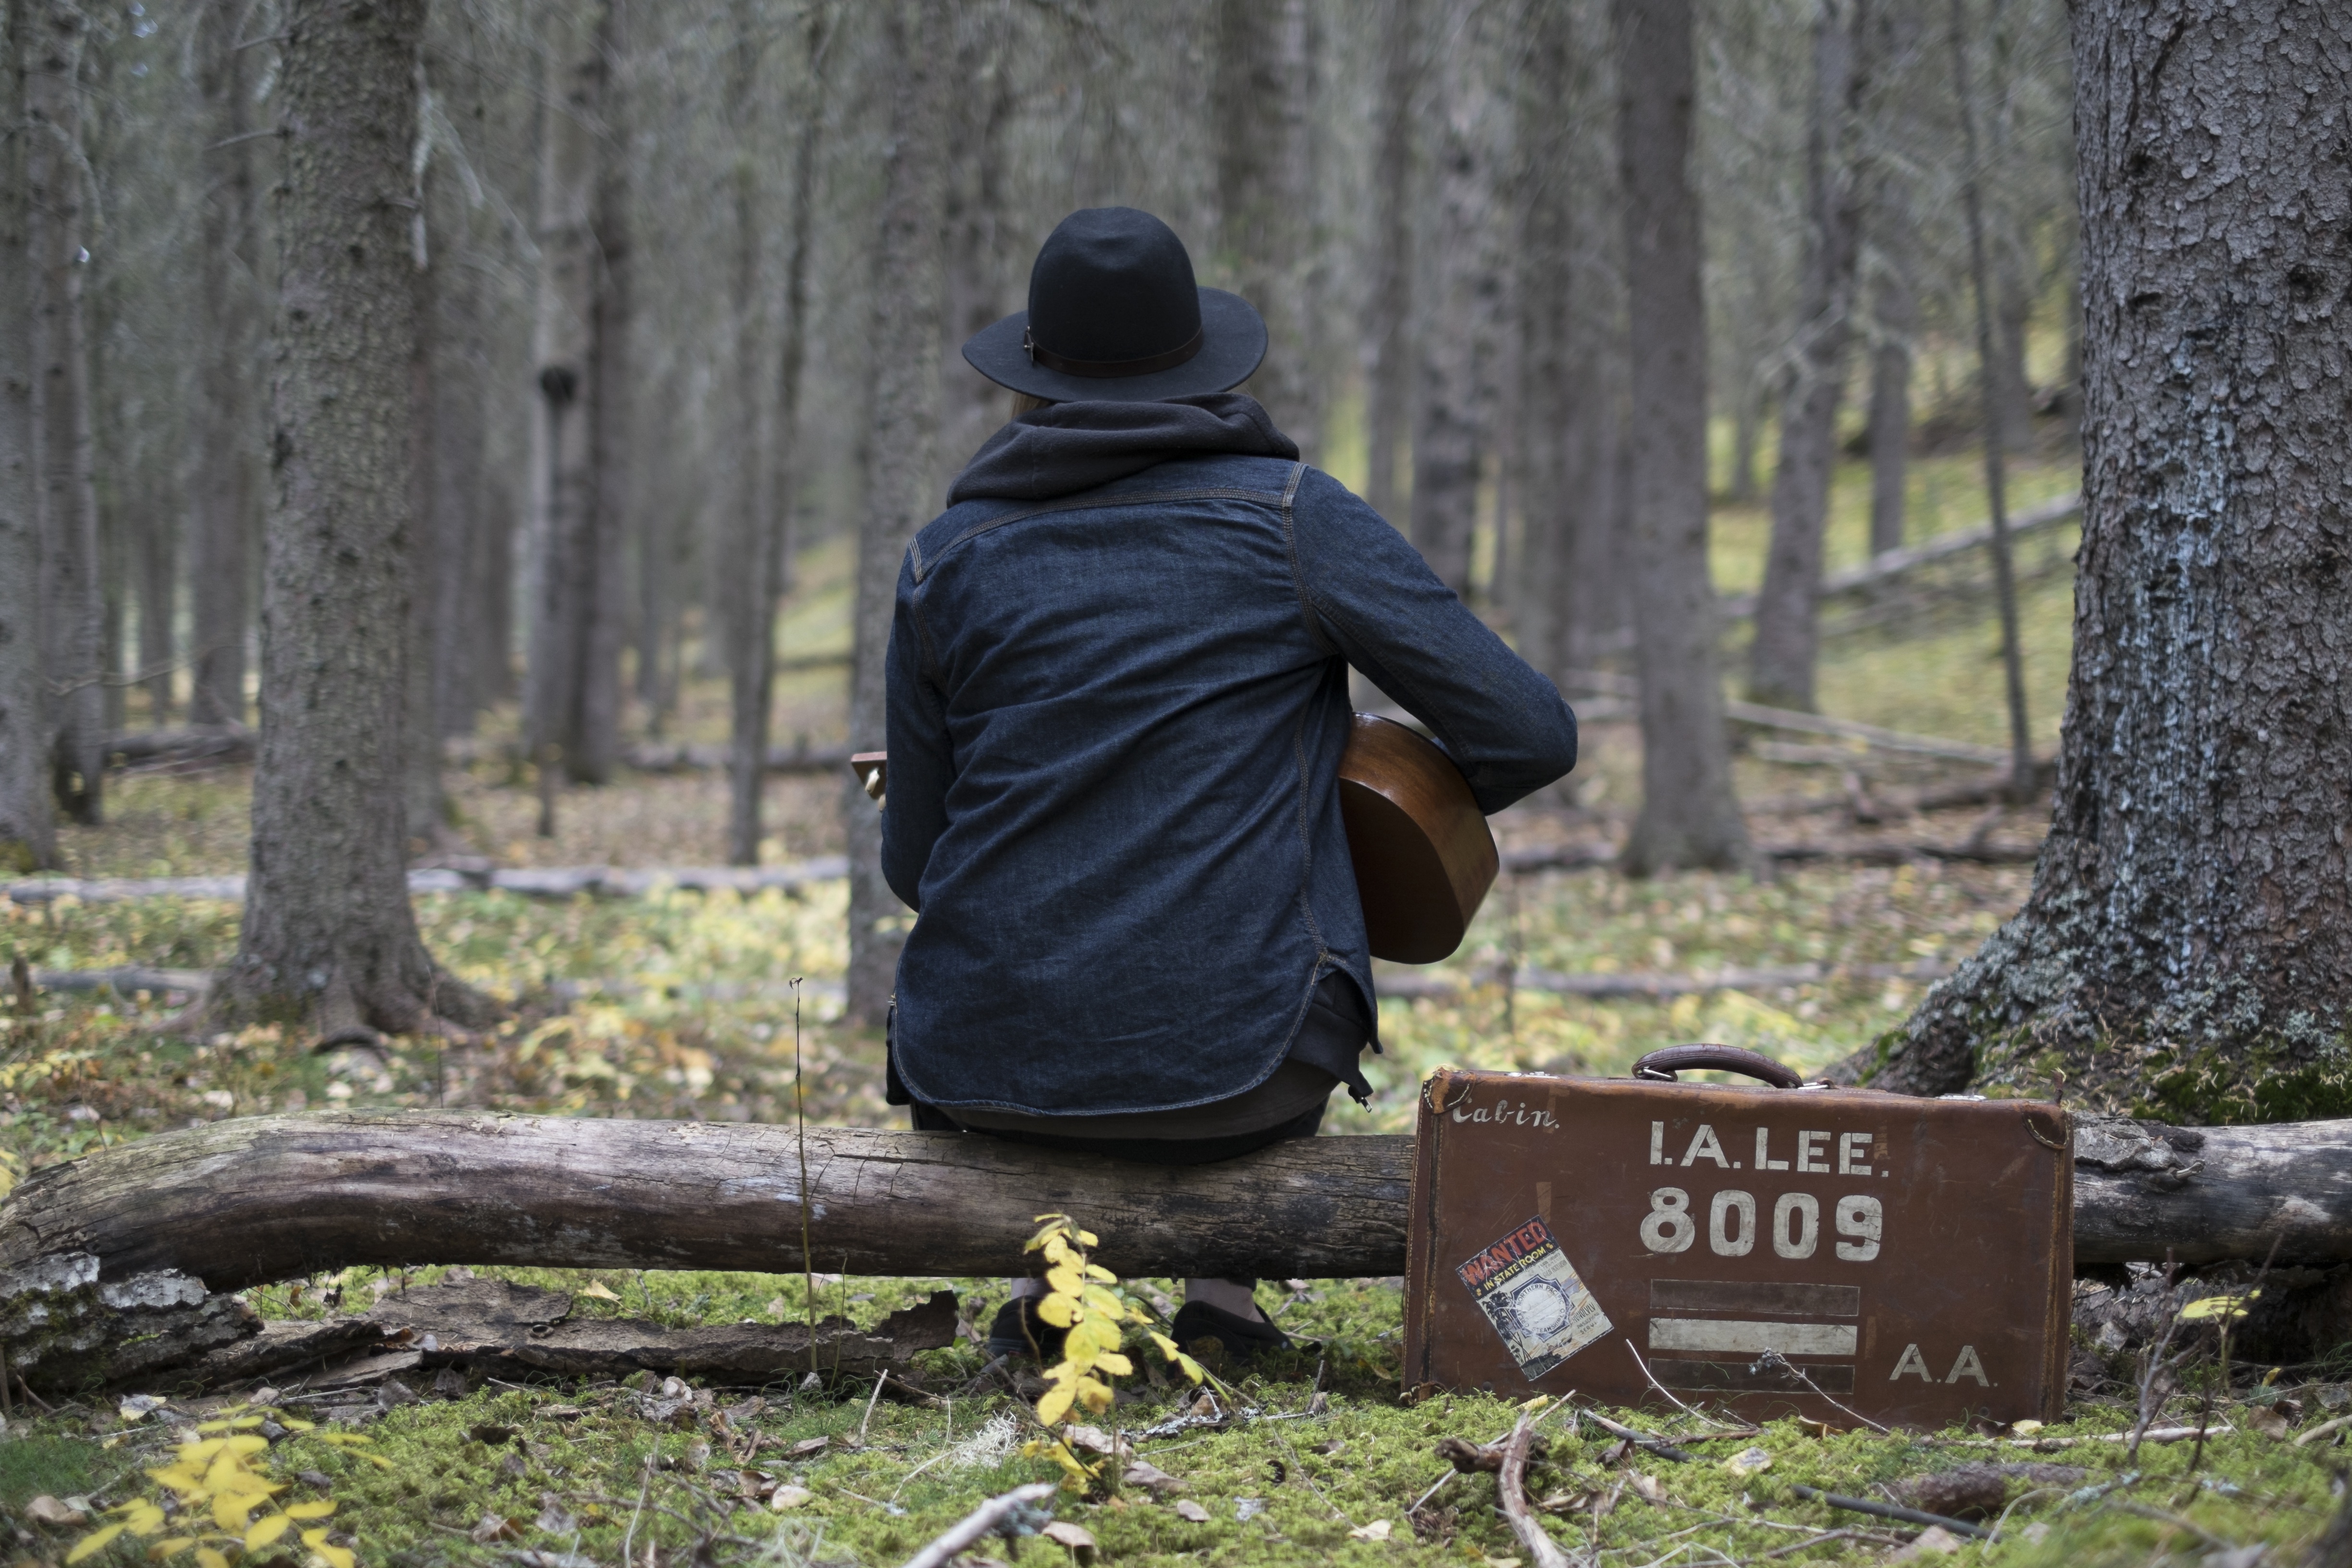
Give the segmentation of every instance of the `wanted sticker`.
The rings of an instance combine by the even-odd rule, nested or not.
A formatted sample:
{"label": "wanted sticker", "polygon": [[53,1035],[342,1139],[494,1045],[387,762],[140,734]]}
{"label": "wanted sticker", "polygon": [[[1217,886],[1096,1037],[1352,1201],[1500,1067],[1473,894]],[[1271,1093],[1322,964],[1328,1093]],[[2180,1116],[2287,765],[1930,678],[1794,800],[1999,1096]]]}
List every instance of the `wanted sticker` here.
{"label": "wanted sticker", "polygon": [[1538,1379],[1612,1330],[1612,1325],[1557,1243],[1544,1220],[1538,1216],[1457,1267],[1456,1272],[1528,1379]]}

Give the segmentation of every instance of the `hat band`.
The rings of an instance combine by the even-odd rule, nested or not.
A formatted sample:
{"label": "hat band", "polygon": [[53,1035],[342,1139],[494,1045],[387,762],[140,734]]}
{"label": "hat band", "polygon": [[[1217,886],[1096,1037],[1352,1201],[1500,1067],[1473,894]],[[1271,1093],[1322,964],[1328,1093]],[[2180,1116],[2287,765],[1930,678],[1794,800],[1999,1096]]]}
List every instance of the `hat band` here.
{"label": "hat band", "polygon": [[1023,346],[1032,363],[1055,372],[1081,377],[1106,379],[1137,376],[1173,368],[1186,363],[1197,355],[1204,342],[1204,331],[1199,328],[1186,342],[1163,353],[1121,361],[1081,361],[1062,356],[1035,342],[1029,329],[1024,325]]}

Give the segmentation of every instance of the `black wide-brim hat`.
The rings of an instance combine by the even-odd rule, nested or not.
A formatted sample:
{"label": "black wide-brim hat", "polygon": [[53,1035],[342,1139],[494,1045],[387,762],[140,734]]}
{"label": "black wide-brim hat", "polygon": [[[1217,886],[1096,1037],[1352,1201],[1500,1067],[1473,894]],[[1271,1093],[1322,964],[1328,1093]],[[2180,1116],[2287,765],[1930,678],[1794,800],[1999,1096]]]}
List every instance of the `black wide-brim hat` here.
{"label": "black wide-brim hat", "polygon": [[1162,220],[1135,208],[1081,209],[1063,220],[1044,243],[1032,271],[1028,310],[1007,316],[975,334],[962,348],[963,356],[981,374],[1010,389],[1050,401],[1153,401],[1226,391],[1248,379],[1265,356],[1268,331],[1257,311],[1237,294],[1197,286],[1189,255],[1178,236]]}

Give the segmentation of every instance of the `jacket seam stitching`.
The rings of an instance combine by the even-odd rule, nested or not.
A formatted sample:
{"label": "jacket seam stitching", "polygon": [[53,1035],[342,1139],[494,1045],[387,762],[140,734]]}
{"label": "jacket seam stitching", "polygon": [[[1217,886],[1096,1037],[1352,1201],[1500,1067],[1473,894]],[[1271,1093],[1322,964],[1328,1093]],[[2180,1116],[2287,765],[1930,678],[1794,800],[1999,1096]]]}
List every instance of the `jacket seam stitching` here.
{"label": "jacket seam stitching", "polygon": [[1307,586],[1295,528],[1295,500],[1307,467],[1303,461],[1296,464],[1281,497],[1279,513],[1289,565],[1306,628],[1314,646],[1327,658],[1337,657],[1339,652],[1324,632]]}
{"label": "jacket seam stitching", "polygon": [[977,523],[951,540],[927,566],[918,559],[917,574],[919,581],[956,547],[986,531],[1039,516],[1066,511],[1198,500],[1234,500],[1280,504],[1280,498],[1265,491],[1228,487],[1218,487],[1107,497],[1088,495],[1026,508]]}

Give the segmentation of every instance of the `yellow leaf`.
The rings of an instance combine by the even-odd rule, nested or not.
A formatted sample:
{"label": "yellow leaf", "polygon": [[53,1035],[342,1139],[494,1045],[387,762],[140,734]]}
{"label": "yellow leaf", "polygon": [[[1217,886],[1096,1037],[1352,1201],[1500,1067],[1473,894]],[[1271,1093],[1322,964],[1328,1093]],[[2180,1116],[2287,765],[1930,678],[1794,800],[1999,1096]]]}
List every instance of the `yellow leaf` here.
{"label": "yellow leaf", "polygon": [[394,1471],[397,1468],[393,1462],[383,1457],[370,1454],[360,1456],[382,1469],[388,1471]]}
{"label": "yellow leaf", "polygon": [[1065,1262],[1046,1270],[1045,1279],[1049,1289],[1054,1293],[1075,1299],[1080,1296],[1084,1282],[1083,1273],[1074,1262]]}
{"label": "yellow leaf", "polygon": [[372,1444],[373,1439],[363,1435],[349,1433],[326,1432],[318,1434],[317,1440],[338,1446],[357,1446]]}
{"label": "yellow leaf", "polygon": [[240,1456],[266,1451],[268,1447],[268,1439],[257,1434],[247,1433],[231,1436],[225,1440],[225,1448],[229,1453]]}
{"label": "yellow leaf", "polygon": [[1075,1237],[1080,1247],[1091,1248],[1098,1245],[1098,1239],[1095,1234],[1079,1228],[1075,1233]]}
{"label": "yellow leaf", "polygon": [[223,1553],[213,1548],[200,1545],[194,1550],[199,1568],[229,1568],[228,1561]]}
{"label": "yellow leaf", "polygon": [[248,1517],[254,1505],[254,1500],[224,1491],[214,1499],[212,1512],[216,1527],[228,1534],[241,1536],[247,1527]]}
{"label": "yellow leaf", "polygon": [[578,1291],[577,1295],[599,1300],[616,1301],[622,1299],[600,1282],[592,1280],[588,1285]]}
{"label": "yellow leaf", "polygon": [[2200,1299],[2183,1307],[2179,1315],[2182,1321],[2200,1321],[2214,1319],[2233,1320],[2247,1315],[2250,1302],[2261,1293],[2256,1289],[2241,1295],[2222,1294]]}
{"label": "yellow leaf", "polygon": [[1064,1342],[1064,1353],[1068,1360],[1081,1366],[1090,1365],[1097,1355],[1105,1350],[1116,1348],[1116,1338],[1108,1344],[1104,1343],[1102,1334],[1092,1321],[1082,1321],[1069,1329]]}
{"label": "yellow leaf", "polygon": [[1088,1284],[1081,1298],[1089,1310],[1098,1312],[1113,1319],[1124,1319],[1129,1309],[1113,1293],[1098,1285]]}
{"label": "yellow leaf", "polygon": [[1117,1284],[1118,1276],[1104,1267],[1088,1263],[1086,1267],[1086,1272],[1088,1279],[1105,1284]]}
{"label": "yellow leaf", "polygon": [[1175,1362],[1181,1353],[1171,1337],[1155,1331],[1149,1331],[1149,1337],[1166,1360]]}
{"label": "yellow leaf", "polygon": [[1115,1396],[1112,1389],[1099,1381],[1090,1378],[1080,1379],[1077,1386],[1079,1402],[1091,1411],[1099,1413],[1111,1407]]}
{"label": "yellow leaf", "polygon": [[313,1431],[316,1424],[309,1421],[289,1416],[280,1418],[280,1424],[290,1431],[303,1433]]}
{"label": "yellow leaf", "polygon": [[1066,1414],[1072,1402],[1073,1389],[1067,1385],[1051,1388],[1040,1400],[1037,1408],[1037,1415],[1041,1423],[1050,1426],[1060,1421]]}
{"label": "yellow leaf", "polygon": [[1122,1353],[1112,1352],[1105,1352],[1097,1355],[1093,1363],[1094,1370],[1107,1374],[1123,1376],[1132,1375],[1134,1369],[1129,1357]]}
{"label": "yellow leaf", "polygon": [[337,1505],[333,1500],[318,1500],[295,1503],[287,1507],[284,1511],[289,1518],[299,1520],[324,1518],[332,1514]]}
{"label": "yellow leaf", "polygon": [[145,1500],[135,1500],[122,1510],[128,1514],[127,1524],[131,1533],[143,1537],[154,1534],[163,1527],[166,1518],[162,1509],[152,1502]]}
{"label": "yellow leaf", "polygon": [[196,1544],[195,1539],[188,1537],[172,1537],[158,1542],[150,1548],[149,1556],[152,1561],[165,1561],[184,1552]]}
{"label": "yellow leaf", "polygon": [[1047,1296],[1039,1301],[1037,1310],[1040,1320],[1055,1327],[1067,1328],[1077,1320],[1076,1305],[1068,1298],[1062,1296]]}
{"label": "yellow leaf", "polygon": [[356,1568],[356,1557],[352,1552],[345,1548],[321,1543],[312,1549],[330,1564],[330,1568]]}
{"label": "yellow leaf", "polygon": [[315,1548],[324,1543],[327,1539],[329,1532],[324,1527],[303,1531],[300,1537],[304,1544]]}
{"label": "yellow leaf", "polygon": [[244,1544],[247,1551],[253,1551],[277,1541],[290,1528],[293,1521],[284,1513],[267,1516],[254,1523],[244,1537]]}
{"label": "yellow leaf", "polygon": [[1203,1381],[1206,1373],[1201,1363],[1188,1354],[1179,1352],[1175,1359],[1177,1364],[1190,1381],[1196,1384]]}
{"label": "yellow leaf", "polygon": [[66,1557],[67,1563],[78,1563],[102,1550],[124,1531],[127,1527],[124,1523],[119,1522],[104,1526],[83,1538]]}
{"label": "yellow leaf", "polygon": [[200,1489],[203,1484],[202,1474],[180,1466],[149,1470],[148,1475],[159,1483],[181,1493],[187,1493]]}

